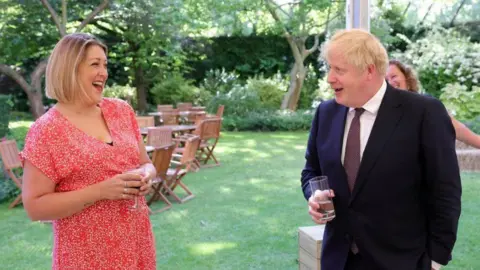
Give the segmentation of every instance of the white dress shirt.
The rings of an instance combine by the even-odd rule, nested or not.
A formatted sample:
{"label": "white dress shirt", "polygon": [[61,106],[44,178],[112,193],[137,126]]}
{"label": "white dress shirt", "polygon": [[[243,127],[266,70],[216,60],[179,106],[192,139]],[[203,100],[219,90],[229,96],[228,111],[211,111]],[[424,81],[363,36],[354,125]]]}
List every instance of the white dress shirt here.
{"label": "white dress shirt", "polygon": [[[386,82],[384,81],[382,85],[375,95],[361,107],[365,110],[360,117],[360,160],[361,160],[375,121],[380,106],[386,91]],[[355,108],[349,108],[349,109],[345,123],[341,160],[343,165],[345,154],[345,150],[348,134],[350,126],[355,114]],[[436,270],[439,270],[441,266],[438,262],[432,261],[431,267]]]}
{"label": "white dress shirt", "polygon": [[[363,156],[363,153],[367,143],[377,115],[380,106],[386,91],[386,81],[384,81],[382,85],[375,95],[361,107],[365,110],[360,117],[360,161]],[[343,165],[344,162],[345,152],[346,143],[350,126],[355,114],[355,108],[349,108],[349,109],[345,123],[345,130],[343,138],[343,143],[341,159]]]}

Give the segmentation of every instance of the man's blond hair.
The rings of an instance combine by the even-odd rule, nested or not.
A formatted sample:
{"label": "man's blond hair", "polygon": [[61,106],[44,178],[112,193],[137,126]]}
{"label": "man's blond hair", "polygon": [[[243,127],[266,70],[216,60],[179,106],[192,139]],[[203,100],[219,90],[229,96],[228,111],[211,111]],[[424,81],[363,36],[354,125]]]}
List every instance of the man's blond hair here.
{"label": "man's blond hair", "polygon": [[78,66],[86,58],[86,51],[90,46],[97,45],[101,47],[107,55],[107,47],[101,42],[91,35],[83,33],[74,33],[65,36],[57,43],[48,60],[46,71],[46,96],[59,102],[63,103],[88,102],[94,101],[90,95],[81,85],[78,79]]}
{"label": "man's blond hair", "polygon": [[370,65],[374,65],[378,73],[383,77],[385,77],[388,66],[388,56],[385,48],[375,36],[365,30],[357,29],[350,29],[348,30],[341,30],[335,33],[331,39],[324,43],[322,47],[321,57],[328,61],[329,54],[332,49],[341,54],[345,57],[346,61],[363,71]]}

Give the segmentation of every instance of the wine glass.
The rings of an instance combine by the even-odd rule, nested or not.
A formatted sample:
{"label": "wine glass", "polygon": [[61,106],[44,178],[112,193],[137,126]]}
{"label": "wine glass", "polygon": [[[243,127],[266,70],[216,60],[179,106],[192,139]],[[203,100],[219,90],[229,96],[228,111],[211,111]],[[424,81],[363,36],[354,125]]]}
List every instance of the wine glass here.
{"label": "wine glass", "polygon": [[[126,171],[123,173],[128,174],[135,174],[139,175],[143,178],[146,174],[144,168],[142,167],[138,167]],[[134,199],[134,203],[133,205],[128,208],[133,211],[138,210],[138,195],[136,195]],[[140,189],[140,187],[129,187],[131,188]]]}
{"label": "wine glass", "polygon": [[335,212],[333,203],[332,199],[329,195],[330,193],[330,189],[327,176],[317,176],[309,180],[311,191],[314,199],[319,205],[318,212],[322,214],[321,220],[328,221],[332,220],[335,216]]}

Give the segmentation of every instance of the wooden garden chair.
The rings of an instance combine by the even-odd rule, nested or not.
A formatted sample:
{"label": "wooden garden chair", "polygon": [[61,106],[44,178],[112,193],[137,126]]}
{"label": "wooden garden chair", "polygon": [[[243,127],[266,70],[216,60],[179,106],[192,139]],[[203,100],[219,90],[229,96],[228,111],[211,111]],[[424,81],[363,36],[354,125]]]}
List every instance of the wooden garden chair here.
{"label": "wooden garden chair", "polygon": [[153,116],[136,116],[136,118],[139,128],[154,127],[155,125],[155,121]]}
{"label": "wooden garden chair", "polygon": [[0,142],[0,154],[3,164],[4,169],[8,176],[16,185],[20,189],[20,193],[15,199],[9,206],[9,208],[12,208],[21,203],[22,203],[22,193],[21,195],[22,187],[22,177],[18,175],[15,171],[21,170],[22,166],[21,161],[19,157],[19,150],[15,140],[8,140],[6,141]]}
{"label": "wooden garden chair", "polygon": [[165,105],[157,105],[157,111],[160,112],[167,110],[167,111],[175,109],[173,107],[173,105],[169,105],[163,104]]}
{"label": "wooden garden chair", "polygon": [[178,125],[179,123],[179,112],[177,109],[173,109],[173,110],[166,111],[162,111],[161,120],[161,121],[163,124],[164,125]]}
{"label": "wooden garden chair", "polygon": [[[213,152],[219,139],[220,135],[221,123],[221,119],[217,117],[212,118],[208,118],[201,120],[193,134],[187,134],[174,140],[179,143],[177,148],[175,149],[175,153],[184,153],[186,148],[179,145],[183,142],[190,136],[199,136],[200,140],[199,146],[197,150],[197,156],[195,159],[193,164],[191,165],[192,169],[196,170],[202,167],[220,166],[220,164],[216,158]],[[208,165],[207,164],[210,160],[214,160],[214,164]],[[200,163],[203,162],[203,165]]]}
{"label": "wooden garden chair", "polygon": [[[200,137],[201,141],[199,145],[197,159],[200,163],[203,162],[202,167],[219,166],[220,164],[214,154],[214,150],[217,144],[220,137],[221,122],[222,122],[221,118],[215,117],[217,118],[208,118],[203,120],[197,131],[196,129],[194,133]],[[208,165],[207,164],[210,160],[214,160],[214,164]]]}
{"label": "wooden garden chair", "polygon": [[152,181],[152,188],[153,190],[151,195],[147,202],[149,206],[154,202],[160,199],[167,205],[158,210],[152,211],[152,213],[159,213],[169,209],[172,207],[172,204],[164,194],[164,192],[170,194],[174,194],[167,184],[167,172],[169,168],[173,152],[176,145],[175,143],[170,143],[169,145],[162,147],[155,148],[155,149],[152,155],[152,161],[157,173],[156,177]]}
{"label": "wooden garden chair", "polygon": [[193,106],[193,104],[189,102],[186,102],[182,103],[178,103],[176,107],[179,111],[189,111]]}
{"label": "wooden garden chair", "polygon": [[169,146],[172,142],[172,129],[169,127],[160,127],[162,126],[158,127],[149,128],[147,134],[147,143],[145,143],[149,146],[158,147]]}
{"label": "wooden garden chair", "polygon": [[224,117],[223,116],[224,109],[224,105],[219,105],[218,110],[217,108],[216,116],[220,118]]}
{"label": "wooden garden chair", "polygon": [[223,116],[224,109],[224,105],[219,105],[217,109],[217,110],[216,114],[209,114],[208,113],[207,118],[222,118]]}
{"label": "wooden garden chair", "polygon": [[[171,190],[167,190],[172,197],[179,203],[183,203],[195,197],[195,196],[182,181],[182,179],[187,173],[192,164],[195,160],[195,154],[198,148],[201,139],[197,136],[187,136],[185,139],[185,149],[182,155],[173,154],[173,157],[171,163],[173,168],[168,169],[167,174],[167,184],[170,189]],[[187,194],[183,199],[174,192],[179,185]],[[180,161],[176,161],[177,157]]]}
{"label": "wooden garden chair", "polygon": [[194,123],[196,126],[200,125],[203,120],[207,118],[205,117],[207,117],[205,113],[201,114],[199,114],[195,115],[195,119]]}
{"label": "wooden garden chair", "polygon": [[187,115],[186,120],[187,123],[193,124],[197,122],[197,119],[201,118],[201,119],[205,118],[206,113],[203,111],[189,111],[191,112]]}

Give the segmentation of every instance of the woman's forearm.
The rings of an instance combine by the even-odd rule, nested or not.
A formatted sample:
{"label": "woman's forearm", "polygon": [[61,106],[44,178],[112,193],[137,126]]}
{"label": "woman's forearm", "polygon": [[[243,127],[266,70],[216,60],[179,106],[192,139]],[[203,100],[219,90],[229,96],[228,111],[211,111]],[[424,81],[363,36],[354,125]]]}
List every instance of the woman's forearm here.
{"label": "woman's forearm", "polygon": [[30,219],[34,221],[41,220],[54,220],[68,217],[81,211],[92,204],[101,199],[99,195],[92,186],[91,186],[78,190],[66,192],[55,192],[46,194],[29,201],[27,206],[25,208]]}
{"label": "woman's forearm", "polygon": [[472,146],[476,148],[480,148],[480,135],[477,134],[473,132],[465,125],[452,117],[452,122],[455,129],[456,133],[457,140],[461,141],[466,144]]}

